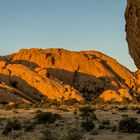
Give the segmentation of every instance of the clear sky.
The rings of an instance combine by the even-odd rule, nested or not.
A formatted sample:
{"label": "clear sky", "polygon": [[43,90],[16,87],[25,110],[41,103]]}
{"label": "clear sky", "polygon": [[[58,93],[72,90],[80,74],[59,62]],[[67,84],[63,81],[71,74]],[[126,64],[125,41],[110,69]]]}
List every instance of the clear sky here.
{"label": "clear sky", "polygon": [[15,52],[22,48],[62,48],[79,51],[80,50],[96,50],[106,54],[118,60],[122,64],[132,71],[136,70],[133,61],[128,53],[128,49],[127,44],[125,40],[125,32],[124,30],[125,26],[124,13],[126,4],[126,0],[0,0],[0,55],[4,55],[10,53]]}

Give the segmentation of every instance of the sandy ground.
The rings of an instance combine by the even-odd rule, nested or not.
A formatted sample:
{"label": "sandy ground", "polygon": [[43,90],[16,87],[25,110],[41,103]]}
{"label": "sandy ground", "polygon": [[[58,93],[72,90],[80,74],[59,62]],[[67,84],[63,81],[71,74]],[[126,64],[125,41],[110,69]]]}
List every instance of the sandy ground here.
{"label": "sandy ground", "polygon": [[[46,113],[47,111],[60,114],[61,115],[63,119],[55,122],[55,123],[49,126],[42,125],[37,125],[33,131],[31,132],[24,132],[24,130],[13,131],[12,133],[7,135],[8,136],[2,135],[2,133],[3,129],[7,120],[8,119],[12,119],[16,118],[22,122],[26,120],[32,120],[36,114],[37,109],[33,109],[27,110],[22,109],[10,110],[0,109],[0,140],[45,140],[43,137],[42,130],[43,132],[46,128],[47,129],[51,130],[52,134],[57,136],[53,139],[60,140],[67,140],[63,138],[65,137],[63,136],[67,135],[68,130],[72,128],[77,128],[80,130],[80,134],[84,137],[80,140],[140,140],[140,134],[135,134],[121,133],[117,131],[112,132],[110,128],[108,129],[101,129],[101,130],[98,128],[100,123],[103,119],[108,119],[110,120],[110,124],[111,126],[116,125],[118,125],[118,122],[123,118],[128,116],[131,117],[136,117],[140,122],[140,114],[137,114],[135,110],[126,110],[120,111],[117,109],[104,110],[96,109],[95,113],[98,119],[99,120],[95,121],[96,126],[94,130],[90,132],[86,132],[80,128],[80,124],[81,120],[79,114],[75,115],[74,115],[73,111],[63,112],[58,110],[46,109],[39,109]],[[45,139],[48,140],[50,139]]]}

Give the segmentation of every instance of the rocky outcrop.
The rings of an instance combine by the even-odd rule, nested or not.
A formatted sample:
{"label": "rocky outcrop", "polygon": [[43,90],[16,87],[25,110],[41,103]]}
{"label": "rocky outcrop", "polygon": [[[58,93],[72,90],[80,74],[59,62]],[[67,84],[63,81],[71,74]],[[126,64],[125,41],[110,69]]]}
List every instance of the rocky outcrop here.
{"label": "rocky outcrop", "polygon": [[106,102],[110,101],[111,102],[122,102],[123,101],[122,97],[120,97],[118,93],[116,91],[112,90],[107,90],[101,94],[100,97],[102,99]]}
{"label": "rocky outcrop", "polygon": [[26,98],[24,94],[23,93],[23,98],[21,95],[20,97],[21,91],[17,91],[19,90],[13,88],[13,87],[8,86],[4,84],[0,84],[0,103],[6,103],[13,102],[17,103],[21,102],[26,103],[32,103],[30,101],[34,102],[33,101],[33,99],[30,99],[27,97],[28,100],[26,100]]}
{"label": "rocky outcrop", "polygon": [[[18,89],[23,90],[27,93],[26,89],[30,89],[30,94],[35,98],[39,98],[38,95],[42,93],[50,98],[62,98],[62,94],[66,99],[69,98],[65,95],[71,95],[79,100],[83,97],[77,95],[76,92],[79,91],[84,98],[92,100],[97,97],[102,93],[107,90],[112,90],[117,92],[121,89],[129,90],[129,88],[136,86],[136,80],[135,75],[115,60],[99,52],[95,51],[84,51],[78,52],[70,51],[62,49],[23,49],[18,52],[4,57],[6,61],[12,63],[6,66],[7,69],[2,69],[2,73],[8,75],[9,70],[12,72],[10,80],[14,82],[16,78],[17,84]],[[27,83],[25,86],[29,88],[22,89],[24,85],[20,85],[21,83],[23,84],[23,81]],[[5,82],[8,83],[9,78],[4,78]],[[58,89],[62,93],[58,95]],[[3,79],[3,75],[1,75],[1,79]],[[20,77],[20,81],[18,78],[16,77]],[[38,89],[35,92],[34,89]],[[77,91],[73,90],[77,88]],[[49,95],[48,91],[51,93]],[[21,81],[22,78],[22,82]]]}
{"label": "rocky outcrop", "polygon": [[16,102],[20,102],[31,103],[35,103],[36,101],[32,98],[27,95],[23,92],[19,90],[18,89],[11,86],[7,85],[4,83],[0,83],[0,91],[2,98],[1,96],[1,101],[0,102],[4,101],[3,100],[4,97],[4,99],[5,103],[7,99],[7,103],[9,102],[13,102],[11,101]]}
{"label": "rocky outcrop", "polygon": [[77,52],[69,51],[62,49],[48,49],[44,50],[40,49],[22,49],[17,53],[7,56],[6,58],[13,63],[17,63],[22,64],[34,70],[39,72],[42,76],[46,76],[50,77],[51,76],[58,79],[63,82],[69,84],[74,87],[81,91],[87,89],[88,92],[94,92],[94,91],[103,88],[110,89],[115,89],[126,86],[130,87],[131,86],[135,84],[135,78],[131,72],[123,66],[121,65],[115,60],[99,52],[93,51],[85,51]]}
{"label": "rocky outcrop", "polygon": [[140,0],[127,0],[127,5],[125,13],[126,25],[126,39],[128,43],[129,51],[130,54],[134,61],[136,66],[138,67],[136,68],[140,68]]}
{"label": "rocky outcrop", "polygon": [[129,90],[125,89],[120,89],[117,91],[111,90],[107,90],[102,93],[99,97],[105,101],[108,102],[113,102],[111,103],[116,102],[123,102],[125,98],[126,99],[129,101],[133,101],[133,98],[129,92]]}
{"label": "rocky outcrop", "polygon": [[[57,100],[74,98],[77,100],[82,100],[82,98],[79,94],[79,92],[72,87],[66,84],[62,84],[60,81],[53,79],[48,79],[50,78],[40,76],[39,74],[33,71],[27,67],[21,64],[8,64],[8,63],[4,61],[0,61],[0,81],[19,90],[23,92],[24,93],[19,92],[21,93],[18,92],[18,96],[19,95],[31,101],[33,100],[38,101],[41,101],[43,95],[48,97],[50,99],[57,99]],[[32,100],[30,100],[31,98]]]}

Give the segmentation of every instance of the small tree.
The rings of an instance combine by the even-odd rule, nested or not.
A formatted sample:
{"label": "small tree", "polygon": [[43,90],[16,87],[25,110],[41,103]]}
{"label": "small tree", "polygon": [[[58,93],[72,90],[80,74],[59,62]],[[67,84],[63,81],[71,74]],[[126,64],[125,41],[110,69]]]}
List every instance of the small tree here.
{"label": "small tree", "polygon": [[95,110],[90,107],[91,106],[87,106],[85,107],[79,108],[79,110],[81,114],[80,114],[83,120],[81,123],[82,128],[83,128],[87,131],[91,131],[95,126],[96,125],[92,122],[95,120],[97,120],[97,118],[94,112]]}

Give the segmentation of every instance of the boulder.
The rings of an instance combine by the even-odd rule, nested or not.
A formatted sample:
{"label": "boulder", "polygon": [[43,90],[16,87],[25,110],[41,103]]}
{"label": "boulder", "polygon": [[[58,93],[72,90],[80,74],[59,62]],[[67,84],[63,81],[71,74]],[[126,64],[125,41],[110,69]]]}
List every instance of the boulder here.
{"label": "boulder", "polygon": [[123,99],[116,91],[112,90],[107,90],[103,92],[99,97],[105,101],[106,102],[110,101],[113,102],[122,102],[123,100]]}
{"label": "boulder", "polygon": [[130,89],[119,89],[118,91],[112,90],[107,90],[102,93],[99,97],[105,101],[108,102],[108,101],[115,102],[123,102],[124,99],[128,99],[130,101],[134,100],[133,99],[133,98],[130,93],[129,90]]}

